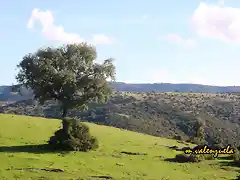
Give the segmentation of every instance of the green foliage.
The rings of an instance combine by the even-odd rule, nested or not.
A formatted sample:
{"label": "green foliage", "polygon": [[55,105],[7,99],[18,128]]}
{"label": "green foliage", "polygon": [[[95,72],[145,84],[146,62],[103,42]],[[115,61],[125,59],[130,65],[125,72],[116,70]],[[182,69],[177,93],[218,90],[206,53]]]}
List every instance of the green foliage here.
{"label": "green foliage", "polygon": [[213,155],[211,154],[201,154],[199,155],[198,156],[198,157],[200,161],[207,160],[214,160],[215,159]]}
{"label": "green foliage", "polygon": [[209,154],[201,154],[197,155],[193,154],[177,154],[174,159],[175,162],[184,163],[190,162],[195,163],[206,160],[212,160],[214,159],[213,155]]}
{"label": "green foliage", "polygon": [[[239,137],[240,131],[238,127],[240,123],[238,119],[240,111],[240,96],[237,94],[218,94],[164,93],[156,93],[152,95],[148,95],[145,93],[123,92],[115,92],[107,103],[90,103],[88,110],[83,111],[69,110],[69,117],[79,117],[85,121],[111,126],[152,135],[171,138],[175,135],[181,135],[185,139],[196,136],[195,126],[198,118],[204,119],[204,138],[207,145],[219,145],[224,148],[228,144],[232,144],[240,145]],[[2,112],[9,113],[24,114],[34,116],[42,116],[41,113],[46,117],[50,117],[61,118],[59,111],[60,106],[53,101],[47,101],[44,106],[39,106],[39,110],[36,111],[37,106],[27,105],[23,102],[14,103],[4,107]],[[196,138],[192,138],[192,142],[199,144],[204,144]]]}
{"label": "green foliage", "polygon": [[198,118],[194,125],[195,135],[196,136],[192,136],[188,141],[189,142],[200,145],[204,145],[206,143],[205,140],[204,127],[205,123],[202,119]]}
{"label": "green foliage", "polygon": [[[0,130],[1,134],[0,139],[1,144],[0,149],[0,167],[1,171],[0,175],[0,179],[4,180],[23,179],[61,180],[80,179],[99,179],[90,177],[101,175],[112,176],[112,179],[117,180],[123,179],[128,180],[136,179],[147,180],[152,179],[159,180],[164,179],[173,180],[175,179],[180,180],[215,179],[213,180],[233,179],[238,175],[239,168],[228,166],[222,166],[222,160],[217,160],[210,162],[179,164],[165,161],[165,159],[176,155],[176,151],[165,147],[166,146],[173,146],[182,147],[188,145],[177,143],[176,140],[161,138],[118,129],[105,126],[100,126],[93,123],[85,123],[90,129],[92,135],[98,138],[99,143],[101,143],[101,148],[85,153],[65,153],[57,152],[53,153],[37,147],[42,145],[57,128],[62,122],[57,119],[49,119],[38,117],[20,116],[14,115],[0,114],[0,119],[1,123]],[[31,171],[27,170],[8,170],[8,168],[60,168],[66,172],[61,173],[41,171],[35,170]],[[149,155],[125,155],[120,152],[125,150],[131,152],[147,153]],[[232,161],[226,160],[227,164]]]}
{"label": "green foliage", "polygon": [[195,137],[199,139],[200,141],[204,141],[204,127],[203,127],[205,124],[203,120],[199,119],[198,119],[195,125],[195,129],[196,133]]}
{"label": "green foliage", "polygon": [[190,137],[190,138],[187,142],[193,143],[194,144],[201,145],[205,144],[205,141],[200,138],[196,137]]}
{"label": "green foliage", "polygon": [[180,135],[176,135],[172,138],[180,141],[182,141],[184,138]]}
{"label": "green foliage", "polygon": [[232,157],[235,163],[236,162],[240,164],[240,151],[236,149],[235,148],[235,152],[232,156]]}
{"label": "green foliage", "polygon": [[78,120],[74,119],[66,118],[62,120],[63,128],[59,130],[56,131],[54,136],[50,137],[50,139],[48,142],[50,146],[54,149],[60,150],[71,151],[84,151],[84,152],[98,148],[98,142],[96,138],[90,135],[88,126],[85,126],[87,125],[81,123],[77,123]]}
{"label": "green foliage", "polygon": [[185,163],[189,163],[187,162],[195,163],[200,162],[200,160],[199,156],[193,154],[187,155],[189,154],[178,154],[176,155],[174,160],[176,161],[174,162]]}
{"label": "green foliage", "polygon": [[62,107],[62,115],[64,118],[67,114],[69,109],[76,108],[86,108],[89,101],[106,101],[111,93],[111,89],[108,85],[107,79],[114,80],[115,78],[115,68],[112,62],[112,59],[105,60],[103,64],[96,63],[97,54],[95,48],[89,45],[84,43],[80,44],[73,44],[67,45],[57,48],[53,48],[49,47],[45,49],[39,49],[37,52],[24,56],[22,61],[18,64],[19,72],[17,76],[17,80],[23,87],[27,87],[33,91],[34,97],[42,103],[53,99],[59,101]]}
{"label": "green foliage", "polygon": [[233,162],[235,166],[240,167],[240,151],[237,149],[235,149],[235,152],[232,156]]}

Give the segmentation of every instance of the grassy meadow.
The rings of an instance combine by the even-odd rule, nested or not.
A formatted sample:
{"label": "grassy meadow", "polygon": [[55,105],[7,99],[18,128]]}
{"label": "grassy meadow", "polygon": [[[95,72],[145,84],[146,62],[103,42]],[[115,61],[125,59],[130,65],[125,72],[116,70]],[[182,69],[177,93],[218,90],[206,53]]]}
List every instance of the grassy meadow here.
{"label": "grassy meadow", "polygon": [[[240,168],[233,167],[225,165],[224,160],[211,160],[198,163],[178,163],[165,161],[166,158],[173,158],[179,152],[169,149],[169,146],[177,146],[182,147],[187,146],[174,140],[161,138],[110,127],[87,123],[90,128],[90,132],[98,138],[100,146],[97,150],[89,152],[73,152],[66,154],[64,153],[48,152],[35,146],[45,144],[49,138],[61,125],[61,121],[54,119],[49,119],[34,117],[5,114],[0,114],[0,180],[6,180],[19,179],[26,180],[30,179],[39,180],[75,180],[100,179],[91,176],[109,176],[114,179],[135,180],[140,180],[144,179],[149,180],[195,180],[199,179],[201,180],[236,179]],[[64,172],[50,172],[39,170],[17,170],[12,168],[59,168],[64,170]],[[122,151],[146,153],[148,155],[129,155],[121,153]]]}

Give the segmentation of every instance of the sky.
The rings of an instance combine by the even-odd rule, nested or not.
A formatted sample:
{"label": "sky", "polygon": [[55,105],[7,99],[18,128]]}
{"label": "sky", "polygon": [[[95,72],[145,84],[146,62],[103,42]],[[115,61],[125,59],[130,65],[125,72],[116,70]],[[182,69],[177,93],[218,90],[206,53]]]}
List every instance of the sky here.
{"label": "sky", "polygon": [[26,54],[33,53],[42,47],[57,46],[62,44],[87,42],[96,46],[98,55],[97,62],[109,58],[115,58],[114,63],[116,67],[116,80],[128,83],[189,83],[224,86],[240,85],[240,1],[236,0],[180,0],[129,0],[113,1],[105,0],[97,1],[69,0],[50,1],[44,0],[38,1],[26,0],[18,1],[10,0],[6,1],[2,0],[0,7],[0,40],[1,44],[0,53],[0,85],[10,85],[16,83],[15,76],[17,72],[16,66]]}

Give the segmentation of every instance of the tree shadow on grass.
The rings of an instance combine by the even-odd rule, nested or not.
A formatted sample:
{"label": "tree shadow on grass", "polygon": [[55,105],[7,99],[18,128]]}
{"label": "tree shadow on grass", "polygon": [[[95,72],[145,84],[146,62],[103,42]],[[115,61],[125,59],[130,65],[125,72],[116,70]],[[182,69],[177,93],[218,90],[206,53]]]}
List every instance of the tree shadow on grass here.
{"label": "tree shadow on grass", "polygon": [[51,148],[50,148],[48,144],[42,144],[40,145],[28,145],[12,146],[0,146],[0,153],[2,152],[17,153],[22,152],[38,154],[51,153],[59,153],[64,154],[69,153],[65,151],[61,151],[55,150]]}
{"label": "tree shadow on grass", "polygon": [[163,160],[169,162],[173,162],[177,163],[177,162],[176,158],[166,158]]}
{"label": "tree shadow on grass", "polygon": [[231,156],[224,156],[220,157],[217,157],[218,160],[233,160],[233,157]]}
{"label": "tree shadow on grass", "polygon": [[236,162],[232,160],[233,161],[223,161],[219,162],[220,166],[224,166],[233,167],[240,167],[240,162]]}
{"label": "tree shadow on grass", "polygon": [[[234,161],[233,157],[231,156],[224,156],[222,157],[217,157],[218,160],[220,160],[219,163],[220,166],[224,168],[228,168],[235,167],[239,168],[240,166],[240,161]],[[240,170],[237,171],[240,173]]]}
{"label": "tree shadow on grass", "polygon": [[[240,170],[238,169],[240,166],[240,162],[234,162],[233,160],[231,161],[223,161],[219,162],[219,163],[222,168],[223,169],[229,171],[234,171],[238,173],[240,173]],[[240,176],[237,176],[236,179],[231,179],[234,180],[240,180]],[[228,169],[229,168],[231,169]],[[233,168],[235,169],[232,169]]]}
{"label": "tree shadow on grass", "polygon": [[171,158],[168,158],[164,159],[164,161],[172,163],[194,163],[192,162],[188,159],[183,159]]}

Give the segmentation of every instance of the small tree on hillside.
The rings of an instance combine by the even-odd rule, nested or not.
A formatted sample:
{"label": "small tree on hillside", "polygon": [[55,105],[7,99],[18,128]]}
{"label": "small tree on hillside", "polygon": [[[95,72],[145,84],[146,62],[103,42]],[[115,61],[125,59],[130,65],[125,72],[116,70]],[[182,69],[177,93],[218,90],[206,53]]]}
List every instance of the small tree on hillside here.
{"label": "small tree on hillside", "polygon": [[194,129],[194,135],[191,137],[190,137],[189,141],[196,144],[201,145],[205,144],[205,133],[204,131],[205,121],[201,120],[203,119],[198,118],[197,119],[193,127]]}
{"label": "small tree on hillside", "polygon": [[196,142],[198,142],[200,144],[204,144],[205,142],[205,134],[204,129],[205,123],[202,119],[198,118],[195,124],[195,134]]}
{"label": "small tree on hillside", "polygon": [[[18,66],[19,72],[16,78],[20,85],[32,90],[35,99],[39,100],[41,104],[48,100],[56,100],[60,103],[62,111],[62,118],[64,119],[67,115],[69,110],[75,108],[86,108],[88,103],[91,101],[103,102],[107,100],[111,93],[111,89],[108,85],[107,79],[111,80],[115,80],[115,67],[113,64],[112,59],[107,59],[101,64],[96,62],[97,54],[95,48],[85,43],[75,44],[65,45],[58,48],[53,48],[49,47],[44,49],[40,49],[36,52],[25,56]],[[73,132],[67,129],[61,132]],[[67,135],[68,139],[73,136]],[[66,121],[63,125],[63,129],[65,127]],[[80,130],[85,128],[76,128]],[[78,125],[71,125],[71,127]]]}

